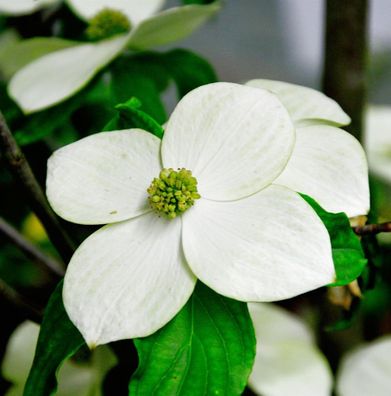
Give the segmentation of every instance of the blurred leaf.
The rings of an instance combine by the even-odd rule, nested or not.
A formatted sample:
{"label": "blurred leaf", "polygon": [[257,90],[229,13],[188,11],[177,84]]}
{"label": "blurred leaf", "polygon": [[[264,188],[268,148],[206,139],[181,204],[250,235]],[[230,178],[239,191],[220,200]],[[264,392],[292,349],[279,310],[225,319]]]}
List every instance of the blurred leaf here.
{"label": "blurred leaf", "polygon": [[337,276],[337,281],[328,286],[339,286],[346,285],[359,277],[367,263],[361,244],[359,237],[353,231],[350,225],[349,220],[345,213],[330,213],[326,211],[314,200],[310,197],[302,194],[300,195],[308,202],[318,215],[327,229],[330,236],[334,264]]}
{"label": "blurred leaf", "polygon": [[190,91],[202,85],[212,83],[217,81],[217,76],[211,65],[204,59],[198,55],[190,51],[181,49],[176,49],[163,54],[162,55],[162,61],[177,87],[179,99]]}
{"label": "blurred leaf", "polygon": [[184,5],[195,4],[209,4],[214,2],[214,0],[182,0],[182,2]]}
{"label": "blurred leaf", "polygon": [[243,392],[255,358],[255,337],[253,328],[246,303],[233,300],[219,295],[199,282],[191,299],[175,318],[164,327],[151,336],[134,340],[140,359],[139,366],[130,383],[129,394],[134,395],[230,395],[238,395]]}
{"label": "blurred leaf", "polygon": [[160,63],[160,58],[159,54],[150,53],[137,56],[127,57],[123,57],[114,62],[111,69],[113,102],[118,103],[122,103],[128,100],[132,97],[136,97],[141,101],[142,105],[140,109],[150,115],[157,121],[162,124],[166,121],[167,117],[164,107],[160,98],[160,93],[168,87],[169,76],[166,70]]}
{"label": "blurred leaf", "polygon": [[51,296],[46,308],[44,318],[42,323],[35,355],[32,367],[27,380],[24,392],[24,396],[48,396],[53,394],[57,388],[57,381],[56,374],[59,368],[65,360],[79,350],[85,344],[83,338],[79,332],[69,319],[64,307],[62,300],[62,288],[63,284],[61,281]]}

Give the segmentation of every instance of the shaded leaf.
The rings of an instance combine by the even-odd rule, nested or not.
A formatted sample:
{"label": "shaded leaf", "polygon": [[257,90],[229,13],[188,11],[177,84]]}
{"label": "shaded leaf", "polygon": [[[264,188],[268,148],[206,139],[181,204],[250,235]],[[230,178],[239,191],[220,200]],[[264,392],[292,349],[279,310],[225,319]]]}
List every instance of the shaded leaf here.
{"label": "shaded leaf", "polygon": [[162,55],[162,61],[169,72],[177,87],[178,94],[179,98],[183,97],[188,92],[202,85],[212,83],[217,81],[217,76],[213,68],[205,59],[190,51],[181,49],[175,49]]}
{"label": "shaded leaf", "polygon": [[38,342],[32,367],[28,377],[24,391],[24,396],[47,396],[53,394],[57,388],[57,383],[56,374],[58,369],[67,358],[71,356],[85,344],[82,336],[67,316],[62,300],[62,291],[63,283],[60,282],[51,297],[46,308],[44,317],[39,335]]}
{"label": "shaded leaf", "polygon": [[345,213],[330,213],[324,210],[315,200],[308,196],[301,194],[302,197],[308,202],[318,215],[329,232],[332,248],[333,260],[338,280],[329,286],[340,286],[348,284],[359,277],[367,263],[361,244],[359,237],[353,231],[350,225],[349,220]]}
{"label": "shaded leaf", "polygon": [[253,364],[255,353],[255,337],[253,328],[246,303],[233,300],[219,295],[198,281],[194,294],[176,317],[163,328],[151,336],[134,340],[139,354],[140,361],[139,366],[130,383],[130,395],[240,395],[244,389]]}

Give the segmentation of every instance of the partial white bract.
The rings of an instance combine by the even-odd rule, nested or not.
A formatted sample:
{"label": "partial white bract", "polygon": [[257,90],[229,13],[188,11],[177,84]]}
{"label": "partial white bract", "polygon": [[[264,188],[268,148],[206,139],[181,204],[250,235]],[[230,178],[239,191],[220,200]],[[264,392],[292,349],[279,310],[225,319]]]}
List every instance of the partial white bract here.
{"label": "partial white bract", "polygon": [[256,357],[252,372],[249,379],[249,385],[256,393],[265,396],[284,396],[288,395],[313,396],[330,396],[333,383],[331,370],[326,359],[316,345],[311,331],[305,323],[298,317],[273,304],[261,303],[250,303],[249,308],[255,330],[257,341]]}
{"label": "partial white bract", "polygon": [[366,396],[370,395],[379,396],[389,396],[391,388],[391,336],[384,336],[347,354],[342,360],[338,370],[337,381],[337,392],[338,396]]}
{"label": "partial white bract", "polygon": [[[92,358],[90,362],[85,364],[77,364],[71,361],[66,361],[62,366],[57,374],[58,378],[59,386],[56,392],[57,396],[101,396],[101,385],[106,374],[116,363],[116,358],[110,350],[106,347],[102,347],[93,352]],[[23,390],[32,364],[39,333],[39,326],[33,322],[27,321],[19,325],[10,337],[6,350],[2,365],[2,376],[12,383],[4,396],[19,396],[23,394]]]}
{"label": "partial white bract", "polygon": [[0,0],[0,14],[10,15],[14,16],[25,15],[39,10],[48,6],[54,5],[60,2],[62,0]]}
{"label": "partial white bract", "polygon": [[68,0],[69,4],[76,14],[87,20],[106,8],[121,12],[128,17],[132,28],[129,33],[120,35],[94,43],[81,43],[65,50],[58,50],[33,61],[18,71],[12,78],[8,87],[9,94],[18,104],[25,113],[30,113],[42,110],[59,103],[73,95],[81,89],[103,68],[123,52],[127,48],[134,50],[143,50],[182,39],[189,35],[220,9],[220,4],[216,2],[208,5],[190,5],[168,9],[155,14],[164,4],[164,0]]}
{"label": "partial white bract", "polygon": [[293,153],[287,166],[275,183],[283,185],[295,191],[309,195],[315,199],[323,208],[330,212],[344,212],[350,217],[368,214],[369,208],[369,195],[368,168],[364,151],[358,141],[351,135],[337,127],[350,123],[350,118],[335,101],[316,90],[284,82],[258,79],[249,81],[245,85],[268,90],[277,95],[290,114],[296,128],[296,141]]}
{"label": "partial white bract", "polygon": [[[84,224],[110,224],[100,229],[84,241],[71,260],[65,277],[63,297],[67,312],[90,346],[121,339],[147,336],[166,324],[184,305],[192,293],[197,278],[222,295],[244,301],[272,301],[288,298],[333,282],[335,278],[329,235],[313,209],[293,189],[273,183],[281,176],[295,151],[295,129],[288,112],[275,95],[266,90],[228,83],[216,83],[201,87],[189,93],[180,101],[168,122],[162,142],[146,131],[136,129],[106,132],[90,136],[55,152],[48,162],[47,193],[51,205],[60,216],[73,222]],[[148,187],[161,169],[187,168],[197,180],[200,198],[187,210],[173,219],[158,216],[148,204]],[[354,152],[354,147],[360,153],[361,147],[355,143],[352,147],[353,166],[359,177],[367,178],[361,172],[365,167],[365,160]],[[344,132],[335,135],[331,150],[346,142]],[[314,167],[328,166],[329,156],[315,158]],[[329,153],[336,163],[346,164],[342,158]]]}
{"label": "partial white bract", "polygon": [[391,182],[391,106],[370,106],[367,111],[366,115],[365,146],[367,152],[370,170],[375,175],[389,183]]}

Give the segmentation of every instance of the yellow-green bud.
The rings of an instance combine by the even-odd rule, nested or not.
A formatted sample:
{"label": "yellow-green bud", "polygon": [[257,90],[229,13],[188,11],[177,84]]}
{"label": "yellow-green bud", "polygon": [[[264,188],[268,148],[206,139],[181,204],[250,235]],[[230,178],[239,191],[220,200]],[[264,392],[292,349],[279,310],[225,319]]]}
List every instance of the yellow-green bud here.
{"label": "yellow-green bud", "polygon": [[99,12],[90,20],[89,25],[86,31],[86,34],[89,39],[93,41],[96,41],[109,38],[118,34],[126,33],[131,30],[131,23],[125,14],[120,11],[114,10],[109,8],[105,8]]}
{"label": "yellow-green bud", "polygon": [[160,172],[159,177],[154,179],[147,190],[149,197],[149,202],[153,210],[162,215],[170,219],[173,219],[184,212],[194,204],[194,201],[200,198],[200,196],[197,190],[197,181],[190,171],[183,168],[176,171],[173,168],[165,169]]}

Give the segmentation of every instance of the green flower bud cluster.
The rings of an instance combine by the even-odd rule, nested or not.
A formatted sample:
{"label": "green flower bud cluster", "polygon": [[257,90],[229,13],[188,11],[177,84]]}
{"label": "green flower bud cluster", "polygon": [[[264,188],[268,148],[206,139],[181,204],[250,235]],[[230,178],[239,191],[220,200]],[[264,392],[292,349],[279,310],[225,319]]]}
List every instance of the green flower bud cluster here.
{"label": "green flower bud cluster", "polygon": [[96,41],[109,38],[118,34],[126,33],[131,30],[131,24],[127,16],[120,11],[119,11],[106,8],[96,14],[89,22],[89,26],[86,31],[86,34],[89,39],[93,41]]}
{"label": "green flower bud cluster", "polygon": [[149,195],[149,202],[151,206],[158,214],[162,214],[169,219],[174,219],[180,214],[184,212],[193,205],[195,200],[199,199],[200,195],[197,191],[197,181],[190,171],[183,168],[176,171],[171,168],[167,169],[164,169],[160,172],[159,177],[154,179],[147,191]]}

